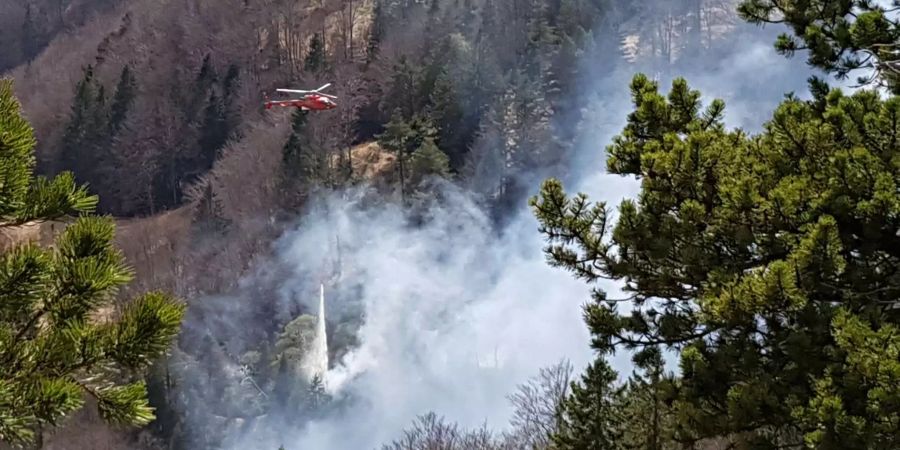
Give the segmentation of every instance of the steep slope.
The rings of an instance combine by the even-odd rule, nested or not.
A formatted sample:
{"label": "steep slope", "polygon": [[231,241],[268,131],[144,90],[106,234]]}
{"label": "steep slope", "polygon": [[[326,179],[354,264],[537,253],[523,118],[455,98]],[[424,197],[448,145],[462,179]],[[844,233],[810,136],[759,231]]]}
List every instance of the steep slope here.
{"label": "steep slope", "polygon": [[[83,26],[67,28],[30,64],[11,71],[28,115],[39,133],[42,169],[51,172],[65,167],[66,153],[64,142],[77,84],[84,79],[82,68],[91,63],[97,81],[111,96],[123,67],[128,64],[137,76],[137,93],[122,131],[110,141],[111,158],[85,145],[77,156],[108,169],[94,178],[107,211],[123,216],[118,238],[139,275],[133,289],[166,288],[195,301],[205,294],[228,291],[280,233],[286,220],[294,219],[300,206],[286,203],[281,186],[282,150],[291,131],[289,111],[260,114],[260,93],[286,85],[311,85],[330,80],[342,102],[339,111],[312,116],[307,132],[318,149],[326,154],[328,176],[349,164],[354,181],[376,180],[381,186],[396,187],[396,154],[368,141],[385,127],[394,108],[402,110],[397,129],[407,126],[422,134],[433,133],[457,166],[487,160],[479,174],[489,181],[483,193],[490,199],[507,195],[511,204],[519,201],[509,179],[532,176],[531,169],[561,161],[565,147],[555,142],[554,123],[571,120],[571,116],[554,116],[564,103],[579,100],[576,84],[579,51],[555,46],[560,40],[550,29],[544,2],[492,1],[448,2],[379,2],[394,21],[373,25],[370,1],[122,0],[99,12]],[[212,95],[230,100],[237,121],[229,131],[230,141],[216,148],[210,161],[184,168],[178,165],[199,155]],[[642,46],[633,59],[638,64],[657,57],[658,49],[641,38],[665,30],[673,14],[666,8],[613,31],[631,37]],[[324,46],[330,70],[322,72],[306,70],[312,36],[325,32]],[[78,441],[86,433],[100,433],[88,417],[91,429],[75,425],[57,434],[55,445]],[[368,65],[369,31],[373,27],[380,36],[380,56]],[[687,25],[660,45],[666,48],[684,47]],[[575,37],[591,26],[590,14],[569,23]],[[237,67],[240,83],[227,96],[225,83],[231,66]],[[214,74],[203,71],[207,54]],[[605,64],[615,67],[616,58],[603,58]],[[552,78],[562,68],[565,82]],[[181,172],[160,181],[167,171]]]}
{"label": "steep slope", "polygon": [[[88,20],[84,25],[63,31],[30,63],[10,71],[27,115],[40,139],[38,154],[41,170],[48,172],[74,168],[67,161],[89,158],[98,161],[97,173],[93,175],[82,170],[77,174],[94,185],[103,200],[103,210],[119,215],[142,215],[183,203],[184,187],[211,168],[209,162],[193,163],[198,156],[207,125],[203,117],[209,86],[202,86],[204,58],[208,58],[213,93],[230,108],[227,135],[239,139],[242,128],[261,121],[258,111],[263,92],[283,84],[305,83],[301,70],[313,33],[324,33],[327,53],[335,61],[349,61],[363,52],[371,6],[365,1],[292,2],[285,0],[266,2],[182,0],[125,0]],[[119,75],[127,64],[134,75],[136,92],[127,112],[125,125],[98,150],[81,144],[67,151],[65,137],[72,116],[73,98],[88,65],[92,72],[93,84],[105,90],[107,102],[113,97]],[[175,176],[166,178],[163,172],[174,166]],[[116,180],[127,172],[132,180],[126,183]]]}

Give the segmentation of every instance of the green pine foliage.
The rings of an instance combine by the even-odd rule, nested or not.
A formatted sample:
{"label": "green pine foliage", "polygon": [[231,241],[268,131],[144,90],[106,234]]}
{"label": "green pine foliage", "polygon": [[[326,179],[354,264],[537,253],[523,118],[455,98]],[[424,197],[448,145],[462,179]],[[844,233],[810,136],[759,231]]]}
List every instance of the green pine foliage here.
{"label": "green pine foliage", "polygon": [[622,441],[625,448],[637,450],[675,450],[680,447],[673,440],[677,417],[671,405],[672,395],[676,386],[676,380],[672,374],[666,373],[661,351],[658,347],[648,347],[635,355],[633,359],[636,371],[626,384],[622,409],[625,425],[623,432]]}
{"label": "green pine foliage", "polygon": [[454,166],[458,167],[462,165],[464,155],[467,150],[462,132],[465,131],[463,121],[464,115],[463,106],[456,91],[456,86],[445,69],[438,75],[430,94],[429,120],[438,127],[438,141],[440,145],[455,161]]}
{"label": "green pine foliage", "polygon": [[76,185],[71,173],[63,173],[55,178],[33,177],[35,162],[33,151],[36,141],[31,127],[19,113],[20,105],[13,95],[11,79],[0,79],[0,182],[0,215],[3,226],[13,226],[37,220],[50,220],[91,210],[96,204],[96,197],[90,196],[84,188]]}
{"label": "green pine foliage", "polygon": [[862,84],[877,81],[883,82],[896,94],[900,92],[900,28],[896,14],[883,3],[866,0],[817,0],[798,2],[781,2],[773,0],[742,0],[738,10],[743,19],[757,24],[770,23],[784,23],[792,28],[793,34],[784,33],[776,40],[775,47],[780,54],[791,56],[798,51],[808,50],[808,63],[843,78],[856,69],[874,69],[876,74],[857,78]]}
{"label": "green pine foliage", "polygon": [[399,175],[401,191],[401,195],[405,195],[405,188],[407,176],[406,161],[408,154],[411,149],[411,143],[414,139],[414,133],[411,127],[403,118],[403,114],[399,107],[394,111],[390,121],[385,127],[385,131],[381,134],[377,136],[378,142],[381,147],[395,154],[397,158],[397,166]]}
{"label": "green pine foliage", "polygon": [[621,443],[623,432],[623,418],[621,414],[622,389],[616,385],[617,374],[603,358],[598,358],[587,369],[580,382],[572,382],[571,392],[561,405],[562,412],[558,430],[551,435],[551,448],[558,450],[613,450],[624,449]]}
{"label": "green pine foliage", "polygon": [[[416,184],[421,178],[429,173],[441,174],[446,172],[443,164],[447,164],[446,155],[438,149],[434,142],[437,132],[430,120],[425,116],[417,114],[408,120],[404,118],[402,110],[398,107],[394,110],[390,121],[385,127],[384,132],[376,136],[381,147],[395,154],[397,159],[396,165],[400,182],[401,196],[405,198],[408,190],[407,185],[411,182],[411,177],[415,177]],[[409,168],[411,155],[418,149],[422,149],[418,161],[420,173],[415,173]]]}
{"label": "green pine foliage", "polygon": [[409,120],[417,110],[419,103],[417,86],[421,79],[421,75],[415,66],[409,60],[404,54],[393,67],[393,75],[389,84],[386,94],[382,99],[382,110],[393,112],[398,109],[403,120]]}
{"label": "green pine foliage", "polygon": [[608,353],[620,347],[642,349],[666,344],[680,350],[682,378],[673,400],[679,419],[679,442],[733,435],[757,449],[802,444],[789,436],[801,434],[818,449],[898,447],[900,439],[894,419],[900,398],[892,384],[891,359],[896,346],[897,310],[892,307],[900,293],[900,153],[893,137],[898,133],[899,98],[882,99],[871,90],[850,95],[816,84],[811,102],[789,97],[779,106],[758,137],[726,129],[722,122],[724,103],[717,100],[702,109],[699,94],[679,78],[666,96],[644,75],[636,75],[630,87],[635,107],[625,128],[609,147],[608,170],[615,174],[639,177],[642,188],[638,199],[622,201],[614,227],[605,203],[592,204],[585,195],[567,196],[558,180],[547,180],[531,203],[550,244],[546,249],[551,262],[590,282],[603,278],[626,280],[625,290],[638,308],[627,315],[599,289],[584,313],[597,350]]}
{"label": "green pine foliage", "polygon": [[[104,311],[112,304],[118,289],[131,279],[132,274],[113,242],[115,227],[110,218],[82,216],[69,225],[49,249],[30,243],[14,245],[0,256],[0,425],[0,440],[19,447],[33,442],[40,430],[58,425],[68,416],[82,407],[88,395],[94,399],[103,418],[114,424],[145,425],[154,419],[153,410],[147,403],[146,386],[135,377],[157,358],[163,355],[179,329],[184,310],[180,303],[163,293],[150,293],[130,301],[122,312],[114,315]],[[90,195],[67,173],[50,180],[32,177],[34,137],[32,129],[22,117],[9,79],[0,82],[0,174],[3,178],[0,205],[6,227],[37,220],[47,220],[90,212],[96,206],[97,198]]]}
{"label": "green pine foliage", "polygon": [[409,161],[410,178],[411,184],[417,184],[423,182],[427,177],[434,176],[447,178],[450,174],[449,157],[437,146],[432,138],[425,138],[422,144],[411,155]]}

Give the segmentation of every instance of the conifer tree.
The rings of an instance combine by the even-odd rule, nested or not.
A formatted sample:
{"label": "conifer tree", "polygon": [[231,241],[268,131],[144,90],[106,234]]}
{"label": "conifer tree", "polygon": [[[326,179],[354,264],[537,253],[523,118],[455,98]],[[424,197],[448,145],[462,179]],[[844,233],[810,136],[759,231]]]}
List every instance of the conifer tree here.
{"label": "conifer tree", "polygon": [[[680,349],[682,378],[674,400],[680,419],[680,441],[689,442],[716,436],[735,435],[756,448],[809,445],[821,449],[856,448],[893,448],[900,445],[900,428],[886,425],[896,417],[900,397],[891,370],[899,318],[893,306],[900,294],[900,172],[897,165],[899,148],[890,137],[898,134],[900,98],[881,99],[874,91],[860,91],[850,96],[818,84],[813,88],[814,99],[806,102],[790,96],[776,110],[759,137],[725,129],[722,119],[725,104],[717,100],[701,109],[700,93],[689,89],[685,80],[675,80],[667,97],[659,93],[657,84],[641,74],[630,85],[635,109],[623,131],[608,148],[608,171],[641,179],[641,196],[620,204],[617,223],[611,225],[605,204],[591,204],[584,195],[568,197],[557,180],[548,180],[532,204],[551,245],[547,249],[551,262],[590,282],[603,278],[628,280],[624,290],[639,307],[623,316],[600,289],[584,312],[596,349],[609,352],[618,347],[673,346]],[[805,441],[789,438],[793,429],[804,435]]]}
{"label": "conifer tree", "polygon": [[755,24],[774,23],[784,23],[793,29],[793,35],[784,32],[777,39],[775,47],[780,54],[791,56],[798,51],[809,50],[807,62],[812,66],[820,68],[841,78],[858,69],[873,69],[874,74],[859,76],[859,82],[866,83],[877,81],[883,82],[896,94],[900,93],[900,19],[882,3],[865,0],[847,0],[843,1],[817,0],[798,2],[780,2],[772,0],[743,0],[737,10],[743,19]]}
{"label": "conifer tree", "polygon": [[329,396],[325,389],[325,386],[321,375],[315,375],[306,388],[302,400],[306,417],[314,417],[322,413],[324,408],[329,400]]}
{"label": "conifer tree", "polygon": [[235,64],[230,64],[226,72],[226,74],[223,80],[223,90],[226,100],[236,94],[238,89],[240,86],[240,68]]}
{"label": "conifer tree", "polygon": [[403,118],[399,108],[394,110],[393,114],[390,121],[385,127],[385,131],[376,137],[380,146],[394,153],[397,157],[397,166],[399,171],[399,175],[401,191],[401,197],[405,198],[407,173],[406,172],[406,161],[414,135],[413,130]]}
{"label": "conifer tree", "polygon": [[617,374],[602,357],[595,360],[587,369],[580,382],[572,382],[571,392],[561,405],[562,412],[558,430],[551,437],[553,448],[559,450],[614,450],[625,449],[621,444],[623,424],[620,410],[622,389],[615,386]]}
{"label": "conifer tree", "polygon": [[[143,425],[153,420],[153,409],[147,404],[145,384],[133,376],[165,352],[180,326],[184,307],[163,293],[149,293],[129,303],[120,316],[98,320],[100,312],[113,301],[117,289],[129,281],[131,274],[113,240],[115,227],[112,219],[82,216],[64,230],[50,249],[31,243],[17,243],[0,255],[0,328],[0,441],[17,446],[28,445],[40,437],[41,430],[58,425],[68,416],[82,407],[87,396],[95,398],[101,416],[111,423]],[[67,171],[53,179],[33,178],[35,140],[31,126],[20,116],[20,106],[13,96],[11,80],[0,80],[0,197],[1,227],[9,227],[37,220],[48,220],[91,212],[98,200],[77,184]]]}
{"label": "conifer tree", "polygon": [[314,33],[310,40],[308,52],[304,61],[304,70],[311,73],[319,73],[325,70],[327,65],[324,42],[321,33]]}
{"label": "conifer tree", "polygon": [[209,97],[206,108],[204,111],[203,121],[199,143],[200,149],[200,154],[198,164],[198,169],[204,172],[211,169],[218,156],[220,150],[224,145],[228,137],[228,131],[224,105],[222,100],[213,90],[209,95]]}
{"label": "conifer tree", "polygon": [[204,96],[209,88],[218,80],[218,76],[212,64],[211,55],[207,53],[202,61],[196,80],[196,84],[197,92]]}
{"label": "conifer tree", "polygon": [[196,235],[202,237],[197,241],[206,241],[210,238],[214,239],[220,237],[230,224],[230,222],[225,216],[222,204],[214,189],[213,184],[207,181],[202,186],[203,190],[201,195],[197,202],[193,220]]}
{"label": "conifer tree", "polygon": [[462,163],[466,149],[462,134],[464,130],[462,121],[463,117],[463,109],[453,83],[445,70],[438,76],[430,96],[430,119],[438,128],[438,141],[441,148],[450,156],[453,167],[459,167]]}
{"label": "conifer tree", "polygon": [[79,177],[84,177],[91,166],[91,154],[95,144],[93,140],[96,136],[96,126],[95,122],[98,117],[98,87],[94,77],[92,65],[85,68],[83,77],[76,86],[75,94],[72,104],[69,120],[62,141],[62,164],[66,169],[75,171]]}
{"label": "conifer tree", "polygon": [[382,110],[386,112],[389,111],[393,112],[399,109],[402,118],[406,120],[410,120],[416,111],[418,102],[416,97],[419,79],[419,75],[405,55],[399,58],[397,62],[393,67],[393,73],[388,90],[382,101]]}
{"label": "conifer tree", "polygon": [[367,48],[367,62],[370,63],[376,58],[379,48],[380,43],[384,36],[385,32],[385,21],[382,0],[375,0],[373,7],[371,29],[368,37]]}
{"label": "conifer tree", "polygon": [[136,81],[129,65],[127,63],[122,69],[110,109],[110,113],[109,124],[110,134],[116,134],[121,128],[127,118],[127,114],[135,99],[136,95]]}
{"label": "conifer tree", "polygon": [[201,65],[194,82],[194,86],[188,98],[192,99],[187,108],[188,117],[192,120],[196,120],[197,116],[202,110],[204,105],[209,105],[208,100],[218,81],[218,75],[212,63],[211,54],[206,54],[203,59]]}
{"label": "conifer tree", "polygon": [[448,177],[450,173],[449,160],[448,156],[436,145],[433,138],[428,137],[424,139],[423,143],[411,154],[409,162],[410,182],[416,185],[429,176]]}
{"label": "conifer tree", "polygon": [[96,97],[93,105],[93,109],[89,123],[87,133],[89,141],[96,146],[102,146],[102,142],[107,135],[109,124],[110,112],[105,87],[98,82],[96,85]]}
{"label": "conifer tree", "polygon": [[297,109],[292,115],[292,131],[282,151],[282,175],[285,185],[291,189],[307,186],[321,180],[324,175],[322,171],[327,170],[320,158],[320,153],[318,147],[310,137],[307,129],[308,119],[308,111]]}
{"label": "conifer tree", "polygon": [[225,127],[227,135],[231,135],[237,128],[240,120],[240,111],[238,111],[238,105],[237,101],[241,84],[240,69],[236,64],[230,64],[223,81],[223,96],[225,119]]}
{"label": "conifer tree", "polygon": [[623,443],[627,448],[637,450],[665,450],[672,449],[675,416],[670,403],[675,381],[672,375],[665,373],[665,366],[660,349],[656,347],[648,347],[634,355],[633,361],[637,370],[628,383],[625,393],[623,409],[625,424]]}
{"label": "conifer tree", "polygon": [[39,19],[35,17],[36,15],[35,9],[30,1],[25,4],[26,8],[22,31],[22,53],[28,63],[36,57],[43,45],[44,38],[42,33],[37,24]]}

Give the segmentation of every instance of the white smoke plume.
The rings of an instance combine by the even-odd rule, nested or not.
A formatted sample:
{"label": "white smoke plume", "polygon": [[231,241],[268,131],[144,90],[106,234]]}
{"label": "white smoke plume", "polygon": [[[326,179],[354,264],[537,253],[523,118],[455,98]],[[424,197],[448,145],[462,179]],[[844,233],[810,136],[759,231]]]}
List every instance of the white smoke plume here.
{"label": "white smoke plume", "polygon": [[561,271],[549,270],[540,252],[541,239],[526,219],[497,234],[482,210],[464,194],[448,186],[446,206],[432,208],[430,226],[410,227],[399,208],[389,205],[366,209],[338,197],[327,198],[292,235],[285,236],[281,259],[298,270],[296,278],[305,276],[305,269],[321,264],[319,251],[338,234],[342,245],[343,273],[333,289],[352,291],[365,311],[365,323],[359,331],[360,346],[340,360],[325,378],[330,391],[358,399],[344,414],[310,424],[305,430],[286,430],[284,448],[356,449],[373,447],[392,438],[417,415],[434,410],[467,426],[503,426],[510,417],[506,396],[524,378],[568,355],[578,368],[589,360],[588,335],[582,323],[579,306],[588,296],[588,288]]}
{"label": "white smoke plume", "polygon": [[[393,204],[367,204],[360,192],[322,197],[277,245],[276,263],[292,271],[280,285],[285,299],[310,298],[308,284],[339,250],[341,274],[328,285],[329,328],[355,310],[362,310],[364,322],[358,332],[359,346],[332,363],[325,378],[329,390],[336,396],[352,399],[347,408],[305,425],[287,426],[274,435],[245,434],[234,447],[246,450],[305,449],[371,449],[395,438],[418,415],[433,411],[465,427],[487,426],[501,430],[509,423],[511,408],[505,396],[542,368],[568,357],[578,372],[593,358],[580,306],[589,299],[589,287],[546,263],[536,222],[524,202],[513,220],[496,230],[479,204],[468,193],[449,185],[442,189],[442,200],[429,208],[426,223],[411,226],[403,212]],[[674,67],[670,73],[660,74],[661,88],[666,91],[673,76],[684,76],[692,87],[702,90],[706,102],[717,97],[725,99],[728,124],[756,132],[786,91],[804,95],[809,74],[801,55],[789,60],[776,54],[772,46],[777,29],[758,31],[746,25],[743,37],[733,39],[734,50],[729,58],[707,61],[706,66]],[[588,80],[582,94],[595,99],[580,126],[578,148],[565,181],[568,190],[586,192],[592,200],[609,202],[612,207],[638,191],[637,181],[603,173],[604,148],[621,129],[630,110],[628,82],[637,68],[628,66],[608,77]],[[612,364],[625,375],[630,372],[629,355],[617,355]],[[604,286],[612,297],[620,294],[617,285]],[[588,73],[599,73],[588,60],[585,64]]]}

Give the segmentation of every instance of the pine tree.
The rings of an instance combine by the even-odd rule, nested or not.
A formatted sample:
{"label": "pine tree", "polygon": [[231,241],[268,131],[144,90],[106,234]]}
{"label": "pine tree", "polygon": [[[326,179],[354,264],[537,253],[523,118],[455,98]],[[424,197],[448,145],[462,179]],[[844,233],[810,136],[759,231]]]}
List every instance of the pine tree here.
{"label": "pine tree", "polygon": [[226,72],[226,74],[223,80],[223,91],[226,98],[227,99],[237,94],[237,92],[240,86],[240,68],[235,64],[230,64]]}
{"label": "pine tree", "polygon": [[[897,311],[891,308],[900,292],[900,243],[899,148],[890,137],[899,132],[900,97],[882,98],[874,91],[861,91],[849,96],[816,84],[811,102],[789,97],[779,106],[758,137],[726,129],[722,121],[724,103],[717,100],[701,109],[700,93],[689,89],[685,80],[677,79],[666,97],[647,76],[637,75],[631,86],[635,109],[623,131],[608,148],[608,172],[640,178],[642,194],[619,205],[617,224],[611,226],[604,203],[593,205],[582,195],[568,197],[557,180],[548,180],[532,204],[551,245],[546,249],[553,264],[572,270],[581,280],[627,279],[626,292],[640,308],[623,316],[599,289],[584,313],[597,349],[608,352],[618,347],[673,346],[680,349],[682,377],[675,401],[686,441],[733,434],[757,448],[808,445],[823,449],[852,448],[894,448],[900,445],[899,428],[885,425],[897,413],[900,391],[887,386],[896,378],[869,364],[882,357],[890,359],[896,345]],[[794,430],[806,436],[792,440],[786,432]]]}
{"label": "pine tree", "polygon": [[105,88],[102,84],[96,83],[96,97],[93,103],[93,109],[85,131],[85,141],[79,152],[79,165],[75,176],[87,182],[92,186],[94,191],[100,193],[107,192],[113,180],[104,173],[117,165],[111,152],[112,142],[110,132],[110,111]]}
{"label": "pine tree", "polygon": [[438,141],[441,147],[450,157],[452,167],[460,167],[467,149],[461,133],[465,131],[462,123],[464,112],[455,88],[454,83],[444,70],[438,77],[430,96],[430,121],[438,126]]}
{"label": "pine tree", "polygon": [[842,78],[859,69],[873,69],[874,75],[865,75],[858,78],[861,83],[882,82],[896,94],[900,92],[900,21],[894,13],[886,10],[885,5],[867,0],[848,0],[844,1],[818,0],[785,3],[772,0],[743,0],[738,9],[740,16],[753,24],[784,23],[793,29],[793,35],[783,33],[778,38],[774,46],[781,55],[792,56],[797,51],[809,50],[807,63]]}
{"label": "pine tree", "polygon": [[88,139],[96,146],[102,146],[104,138],[108,136],[107,132],[109,128],[110,115],[110,111],[107,99],[105,86],[97,82],[96,89],[97,92],[91,117],[88,128]]}
{"label": "pine tree", "polygon": [[205,95],[209,88],[218,80],[218,76],[212,64],[211,55],[207,53],[202,61],[202,62],[195,82],[198,94]]}
{"label": "pine tree", "polygon": [[563,401],[561,407],[562,411],[559,429],[551,437],[554,450],[614,450],[623,449],[621,442],[623,424],[621,414],[621,389],[615,386],[617,374],[603,358],[598,358],[587,369],[580,382],[572,382],[570,395]]}
{"label": "pine tree", "polygon": [[202,186],[202,194],[197,202],[193,218],[195,235],[202,237],[196,241],[207,241],[210,239],[220,238],[230,225],[230,221],[225,216],[222,204],[214,189],[213,184],[207,181]]}
{"label": "pine tree", "polygon": [[382,110],[386,112],[389,111],[393,112],[398,109],[401,113],[401,117],[406,120],[411,119],[413,115],[417,110],[418,101],[416,97],[419,80],[419,75],[405,55],[399,58],[397,62],[393,67],[393,72],[392,79],[389,85],[388,91],[382,100]]}
{"label": "pine tree", "polygon": [[238,104],[239,90],[241,85],[240,68],[235,64],[230,64],[223,81],[223,95],[225,118],[225,123],[226,135],[231,135],[238,127],[240,120],[240,112],[238,109]]}
{"label": "pine tree", "polygon": [[38,20],[35,16],[36,14],[35,9],[30,1],[25,4],[26,8],[22,32],[22,53],[27,62],[31,62],[38,54],[44,46],[44,36],[37,24]]}
{"label": "pine tree", "polygon": [[448,177],[450,174],[449,159],[447,155],[437,146],[432,138],[425,138],[422,144],[411,154],[409,162],[410,182],[413,185],[421,183],[425,178],[431,176]]}
{"label": "pine tree", "polygon": [[304,395],[302,401],[304,408],[305,415],[308,417],[314,417],[321,414],[330,399],[325,389],[324,383],[320,375],[315,375],[304,392]]}
{"label": "pine tree", "polygon": [[[64,230],[52,248],[42,248],[32,243],[17,244],[2,253],[0,317],[0,440],[18,446],[32,444],[43,429],[53,427],[82,407],[87,395],[96,399],[101,417],[112,423],[143,425],[153,420],[153,411],[147,403],[145,383],[133,380],[133,375],[164,354],[179,328],[184,307],[162,293],[151,293],[131,301],[118,318],[94,319],[100,311],[114,300],[116,290],[129,281],[131,274],[113,243],[115,225],[110,218],[82,216]],[[67,171],[50,180],[33,176],[35,142],[32,129],[20,114],[20,106],[13,96],[11,80],[0,80],[0,178],[0,212],[4,228],[36,220],[48,220],[91,212],[98,200],[77,184]]]}
{"label": "pine tree", "polygon": [[89,151],[94,147],[92,142],[94,126],[93,122],[97,114],[97,86],[93,73],[93,69],[90,65],[85,68],[83,77],[76,86],[75,94],[72,104],[69,120],[62,141],[62,164],[66,169],[75,171],[79,176],[83,176],[91,164]]}
{"label": "pine tree", "polygon": [[466,157],[466,163],[464,167],[465,179],[470,189],[492,202],[497,200],[503,193],[507,180],[506,147],[508,143],[503,134],[496,110],[487,114],[481,124],[476,143]]}
{"label": "pine tree", "polygon": [[397,165],[399,172],[399,178],[401,190],[401,197],[405,198],[406,190],[406,161],[414,135],[412,128],[403,118],[402,113],[399,108],[394,110],[393,114],[390,121],[385,127],[385,131],[381,134],[377,136],[378,142],[381,147],[395,154],[397,158]]}
{"label": "pine tree", "polygon": [[214,91],[210,93],[206,108],[204,112],[204,116],[199,143],[200,152],[197,169],[204,172],[212,168],[214,163],[218,157],[219,151],[224,145],[228,138],[228,131],[224,105],[222,100]]}
{"label": "pine tree", "polygon": [[627,448],[637,450],[653,450],[674,449],[672,438],[675,415],[670,402],[675,384],[674,377],[665,373],[665,365],[660,349],[656,347],[648,347],[634,355],[633,362],[638,371],[629,380],[625,394],[625,402],[623,410],[626,425],[623,437],[623,442]]}
{"label": "pine tree", "polygon": [[372,15],[372,22],[367,44],[367,63],[374,61],[378,53],[379,47],[385,34],[385,21],[383,9],[382,0],[375,0],[374,3]]}
{"label": "pine tree", "polygon": [[309,112],[298,109],[292,114],[292,131],[282,151],[282,176],[285,188],[294,189],[307,187],[323,179],[325,175],[323,171],[327,170],[320,155],[320,149],[310,137],[307,129]]}
{"label": "pine tree", "polygon": [[187,105],[186,111],[188,117],[192,120],[196,120],[198,114],[200,114],[204,105],[208,105],[207,101],[215,88],[218,81],[218,75],[212,63],[211,54],[206,54],[203,59],[199,70],[195,79],[193,88],[187,98],[192,100]]}
{"label": "pine tree", "polygon": [[122,69],[110,109],[109,128],[111,136],[118,133],[127,118],[127,114],[135,99],[136,95],[136,81],[128,64],[126,64]]}
{"label": "pine tree", "polygon": [[321,34],[315,32],[310,40],[308,52],[304,61],[304,70],[311,73],[317,74],[325,70],[327,65],[324,42]]}

